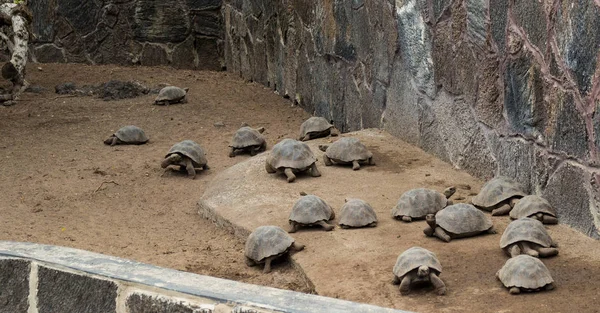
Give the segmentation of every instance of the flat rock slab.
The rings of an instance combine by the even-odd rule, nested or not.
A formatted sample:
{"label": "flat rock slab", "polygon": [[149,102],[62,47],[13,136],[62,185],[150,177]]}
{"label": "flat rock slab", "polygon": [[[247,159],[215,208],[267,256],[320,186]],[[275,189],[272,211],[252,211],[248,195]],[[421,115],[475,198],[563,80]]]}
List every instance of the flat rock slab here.
{"label": "flat rock slab", "polygon": [[[600,273],[595,271],[589,276],[573,277],[567,281],[571,286],[561,286],[560,275],[565,267],[572,267],[579,274],[583,268],[589,269],[591,260],[598,268],[600,251],[596,242],[561,225],[549,226],[549,232],[559,242],[569,242],[561,247],[559,257],[545,261],[553,273],[559,287],[552,293],[537,293],[538,301],[511,301],[507,292],[495,278],[496,271],[501,268],[507,258],[499,247],[500,236],[510,219],[506,216],[492,218],[499,233],[458,240],[447,243],[424,235],[425,221],[406,223],[391,218],[391,210],[401,195],[410,189],[422,187],[443,191],[447,186],[457,186],[457,192],[451,199],[455,202],[468,202],[480,189],[482,182],[419,149],[378,130],[365,130],[342,135],[359,138],[373,153],[377,166],[365,166],[354,172],[350,166],[325,166],[318,145],[336,141],[335,137],[313,140],[306,142],[318,158],[318,167],[323,176],[299,175],[294,183],[287,183],[284,174],[267,174],[264,165],[268,152],[246,159],[217,175],[207,188],[199,203],[199,213],[220,225],[229,228],[244,240],[254,228],[264,225],[277,225],[287,230],[290,210],[302,191],[322,198],[333,207],[337,215],[333,223],[337,225],[340,209],[347,197],[360,198],[370,203],[376,211],[379,221],[376,228],[344,229],[337,227],[328,233],[320,228],[303,229],[291,235],[299,242],[306,245],[306,249],[291,256],[314,284],[317,294],[419,312],[462,311],[466,310],[493,311],[502,310],[508,305],[516,311],[534,306],[539,309],[548,308],[548,301],[560,301],[557,294],[571,288],[577,288],[576,280],[600,279]],[[441,276],[448,288],[448,294],[442,298],[434,294],[431,288],[418,289],[406,297],[400,296],[397,286],[392,285],[392,269],[399,254],[413,246],[421,246],[436,253],[443,267]],[[580,260],[583,254],[593,255],[596,259]],[[586,251],[582,247],[591,245],[597,248]]]}

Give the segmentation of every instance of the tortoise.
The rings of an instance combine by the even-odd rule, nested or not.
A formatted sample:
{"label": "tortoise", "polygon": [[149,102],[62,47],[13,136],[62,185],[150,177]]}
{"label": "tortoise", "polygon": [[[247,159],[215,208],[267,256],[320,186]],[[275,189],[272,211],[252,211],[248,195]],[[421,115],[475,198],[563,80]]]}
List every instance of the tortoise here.
{"label": "tortoise", "polygon": [[479,208],[487,211],[491,211],[493,216],[508,214],[512,208],[520,198],[526,196],[526,194],[518,183],[507,177],[503,176],[499,176],[487,182],[482,188],[479,194],[471,200],[472,204]]}
{"label": "tortoise", "polygon": [[300,251],[304,249],[304,245],[301,245],[295,242],[294,238],[293,238],[281,228],[277,226],[260,226],[253,231],[246,240],[245,249],[246,264],[251,267],[260,264],[264,263],[264,273],[269,273],[271,270],[271,263],[274,259],[287,254],[292,251]]}
{"label": "tortoise", "polygon": [[352,169],[356,170],[360,169],[360,164],[376,165],[373,159],[373,154],[369,151],[365,145],[360,142],[357,138],[346,137],[340,139],[329,145],[319,145],[319,149],[325,153],[323,156],[325,165],[329,166],[333,165],[333,162],[340,164],[352,164]]}
{"label": "tortoise", "polygon": [[338,224],[343,228],[366,227],[364,226],[375,227],[378,221],[375,211],[366,201],[359,199],[350,198],[345,200],[345,204],[341,207],[340,212],[340,219]]}
{"label": "tortoise", "polygon": [[469,204],[461,203],[457,203],[449,206],[439,211],[435,214],[427,214],[426,219],[428,226],[424,231],[427,236],[435,236],[446,242],[450,242],[451,239],[469,237],[481,234],[485,232],[495,234],[496,232],[493,227],[492,221],[480,210]]}
{"label": "tortoise", "polygon": [[558,220],[556,216],[556,212],[549,202],[543,198],[539,196],[534,195],[530,195],[522,198],[518,201],[510,212],[510,219],[518,219],[524,217],[529,217],[537,219],[544,224],[557,224]]}
{"label": "tortoise", "polygon": [[509,291],[510,294],[518,294],[522,292],[532,292],[542,290],[550,290],[554,289],[554,282],[548,269],[540,259],[527,255],[518,255],[507,260],[503,267],[496,273],[496,276]]}
{"label": "tortoise", "polygon": [[162,88],[159,93],[155,100],[155,104],[161,105],[165,105],[179,103],[187,103],[186,96],[189,88],[181,88],[174,86],[167,86]]}
{"label": "tortoise", "polygon": [[293,206],[289,219],[290,228],[289,232],[292,233],[296,232],[301,226],[310,226],[319,225],[327,231],[333,230],[334,226],[326,222],[335,218],[335,214],[332,208],[322,199],[314,195],[304,195]]}
{"label": "tortoise", "polygon": [[170,165],[179,166],[179,171],[187,171],[189,176],[194,179],[196,175],[196,168],[201,168],[205,170],[209,169],[204,151],[200,145],[191,140],[184,140],[172,146],[170,150],[169,150],[161,164],[161,168],[166,168]]}
{"label": "tortoise", "polygon": [[305,141],[322,137],[330,136],[337,136],[338,134],[333,125],[326,120],[325,118],[321,117],[311,117],[303,122],[300,129],[300,135],[298,140]]}
{"label": "tortoise", "polygon": [[442,266],[434,253],[426,249],[416,246],[410,248],[399,255],[393,270],[394,277],[393,282],[394,286],[399,284],[399,289],[402,295],[406,295],[410,293],[410,289],[411,283],[418,282],[430,282],[434,287],[436,291],[440,296],[446,294],[446,287],[443,281],[438,277],[442,270]]}
{"label": "tortoise", "polygon": [[267,145],[265,139],[262,135],[266,128],[262,127],[255,129],[248,126],[250,125],[243,123],[233,136],[230,146],[231,150],[228,157],[236,157],[236,150],[247,151],[253,156],[262,151],[266,150]]}
{"label": "tortoise", "polygon": [[431,189],[421,188],[413,189],[406,192],[401,196],[396,205],[392,210],[392,216],[397,219],[407,222],[410,222],[415,219],[424,219],[427,214],[434,214],[445,207],[453,204],[451,200],[447,200],[456,192],[456,188],[452,186],[444,190],[443,194]]}
{"label": "tortoise", "polygon": [[117,144],[142,144],[147,143],[149,139],[141,128],[133,125],[129,125],[123,127],[118,130],[112,135],[104,141],[105,144],[113,146]]}
{"label": "tortoise", "polygon": [[321,175],[317,168],[316,163],[317,160],[310,148],[305,143],[292,139],[287,138],[282,140],[273,147],[271,153],[266,159],[265,168],[268,173],[279,173],[283,172],[287,177],[287,181],[290,183],[296,179],[295,173],[310,171],[310,174],[314,177],[320,177]]}
{"label": "tortoise", "polygon": [[546,257],[553,256],[558,254],[557,245],[549,235],[541,222],[536,219],[524,217],[513,221],[508,225],[503,234],[500,241],[500,246],[511,258],[521,254],[527,254],[534,257]]}

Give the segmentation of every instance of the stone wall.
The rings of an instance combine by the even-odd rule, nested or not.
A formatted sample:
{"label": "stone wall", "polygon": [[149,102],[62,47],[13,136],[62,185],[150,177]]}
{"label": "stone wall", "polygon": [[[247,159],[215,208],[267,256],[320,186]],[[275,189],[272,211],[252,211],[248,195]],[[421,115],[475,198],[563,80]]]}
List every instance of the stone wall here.
{"label": "stone wall", "polygon": [[288,97],[313,114],[329,118],[345,132],[369,127],[380,127],[460,168],[484,179],[500,174],[517,178],[529,192],[543,195],[557,208],[561,221],[571,225],[590,236],[600,239],[600,68],[598,64],[600,41],[600,0],[390,0],[224,0],[223,7],[225,30],[225,60],[228,70],[270,87],[283,96]]}
{"label": "stone wall", "polygon": [[76,249],[31,243],[0,241],[0,313],[42,313],[65,312],[92,313],[162,313],[166,312],[189,313],[338,313],[355,312],[378,313],[405,313],[409,312],[336,299],[243,283],[168,269]]}
{"label": "stone wall", "polygon": [[179,68],[190,68],[219,70],[224,66],[222,56],[223,41],[222,37],[223,30],[220,0],[40,0],[28,1],[34,17],[33,28],[36,38],[31,47],[33,59],[39,62],[62,62],[95,64],[148,65],[169,65]]}

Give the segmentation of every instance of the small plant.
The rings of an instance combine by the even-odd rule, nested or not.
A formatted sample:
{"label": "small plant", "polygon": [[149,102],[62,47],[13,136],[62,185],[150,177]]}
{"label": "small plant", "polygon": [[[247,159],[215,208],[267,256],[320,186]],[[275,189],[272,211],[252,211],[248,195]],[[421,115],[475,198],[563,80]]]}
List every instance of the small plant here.
{"label": "small plant", "polygon": [[13,0],[13,3],[17,4],[21,4],[25,1],[23,0]]}

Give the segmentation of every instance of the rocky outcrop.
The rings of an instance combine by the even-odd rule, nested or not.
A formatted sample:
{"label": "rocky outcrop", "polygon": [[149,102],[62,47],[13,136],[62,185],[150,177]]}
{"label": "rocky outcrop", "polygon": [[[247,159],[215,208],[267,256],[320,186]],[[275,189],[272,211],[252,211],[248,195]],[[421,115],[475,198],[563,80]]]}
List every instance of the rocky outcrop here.
{"label": "rocky outcrop", "polygon": [[294,101],[311,113],[331,119],[344,132],[370,127],[379,127],[483,179],[499,174],[515,177],[531,192],[546,195],[558,211],[562,221],[593,237],[600,238],[600,213],[598,183],[600,168],[600,76],[598,48],[600,41],[600,3],[596,1],[572,0],[568,1],[382,0],[363,1],[321,0],[288,0],[272,2],[257,0],[225,0],[223,6],[225,29],[224,55],[228,70],[237,73],[246,79],[259,82]]}
{"label": "rocky outcrop", "polygon": [[161,0],[108,1],[48,0],[35,0],[29,4],[34,16],[33,30],[37,37],[31,48],[34,59],[40,62],[80,62],[93,64],[150,65],[170,65],[177,68],[188,68],[220,70],[224,65],[222,57],[223,35],[223,24],[221,10],[221,0]]}

